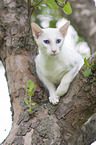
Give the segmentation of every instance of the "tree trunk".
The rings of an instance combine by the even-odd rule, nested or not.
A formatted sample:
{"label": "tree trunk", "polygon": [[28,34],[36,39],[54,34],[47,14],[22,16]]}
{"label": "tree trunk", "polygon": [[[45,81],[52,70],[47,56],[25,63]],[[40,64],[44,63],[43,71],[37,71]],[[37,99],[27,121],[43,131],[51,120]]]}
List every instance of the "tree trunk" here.
{"label": "tree trunk", "polygon": [[[47,96],[44,89],[41,84],[37,78],[36,74],[35,69],[34,59],[36,55],[36,49],[37,47],[34,42],[30,33],[28,23],[28,14],[27,7],[26,3],[22,0],[2,0],[0,7],[1,11],[0,16],[1,19],[0,24],[0,58],[2,61],[6,70],[6,75],[8,82],[10,97],[11,97],[13,117],[13,124],[12,129],[8,137],[3,144],[6,145],[13,145],[11,144],[20,145],[39,145],[43,144],[48,145],[54,145],[58,144],[65,145],[69,144],[70,145],[74,144],[77,133],[82,126],[96,111],[96,53],[90,58],[89,63],[94,63],[95,64],[91,74],[88,78],[84,77],[83,73],[86,68],[83,66],[81,70],[77,76],[73,81],[70,86],[70,88],[66,95],[60,99],[60,103],[54,106],[48,102]],[[32,116],[28,111],[28,108],[24,101],[27,96],[28,96],[28,92],[24,88],[24,84],[25,86],[30,78],[35,83],[35,87],[33,99],[37,104],[32,108],[34,112]]]}

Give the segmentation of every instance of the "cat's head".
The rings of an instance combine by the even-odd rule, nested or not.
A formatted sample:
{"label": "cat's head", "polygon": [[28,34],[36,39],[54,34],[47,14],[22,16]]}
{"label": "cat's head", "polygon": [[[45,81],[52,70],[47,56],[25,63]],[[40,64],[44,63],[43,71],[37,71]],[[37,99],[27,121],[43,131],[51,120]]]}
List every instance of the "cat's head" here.
{"label": "cat's head", "polygon": [[33,36],[34,36],[37,43],[42,54],[43,53],[47,55],[54,56],[55,56],[61,52],[61,46],[63,45],[65,36],[66,36],[68,27],[69,27],[70,22],[68,21],[67,23],[60,28],[53,28],[41,29],[36,23],[32,23],[31,26],[32,26]]}

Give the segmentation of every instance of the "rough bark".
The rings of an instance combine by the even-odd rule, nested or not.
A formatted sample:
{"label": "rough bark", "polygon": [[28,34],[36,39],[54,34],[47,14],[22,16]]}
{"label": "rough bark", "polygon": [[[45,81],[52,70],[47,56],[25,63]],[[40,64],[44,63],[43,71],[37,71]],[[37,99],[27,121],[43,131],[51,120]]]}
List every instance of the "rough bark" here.
{"label": "rough bark", "polygon": [[74,141],[74,145],[84,145],[82,144],[86,145],[90,145],[93,141],[96,141],[96,114],[94,114],[83,126],[78,132],[75,137]]}
{"label": "rough bark", "polygon": [[[72,7],[72,11],[73,11],[71,15],[66,15],[63,13],[65,17],[67,17],[71,22],[71,23],[76,30],[77,30],[78,34],[84,38],[84,39],[88,44],[90,48],[92,53],[96,52],[96,40],[95,42],[96,38],[96,17],[95,12],[96,14],[96,9],[94,1],[90,0],[82,1],[84,0],[78,0],[78,2],[75,0],[71,0],[70,2]],[[96,136],[95,131],[96,133],[96,129],[95,127],[96,123],[95,119],[96,117],[94,117],[95,115],[90,119],[88,123],[88,127],[87,130],[88,130],[87,132],[84,126],[83,130],[81,127],[81,129],[77,135],[76,139],[74,140],[78,140],[74,143],[77,144],[75,143],[82,144],[89,144],[93,141],[96,140]],[[94,119],[94,126],[92,123]],[[85,133],[88,132],[87,134]]]}
{"label": "rough bark", "polygon": [[[90,117],[96,112],[96,53],[90,58],[89,63],[93,63],[95,64],[91,74],[88,78],[84,77],[83,73],[85,69],[85,65],[71,84],[68,92],[65,96],[60,99],[60,103],[54,106],[48,102],[47,95],[46,95],[41,83],[39,81],[36,76],[35,69],[34,60],[36,53],[36,46],[29,31],[27,11],[27,7],[26,3],[22,0],[2,0],[0,5],[0,9],[2,12],[0,15],[1,20],[0,23],[0,58],[2,61],[6,70],[6,75],[8,82],[10,97],[11,97],[13,117],[13,125],[10,134],[3,144],[6,145],[13,145],[11,144],[20,145],[41,145],[39,144],[51,145],[62,144],[60,145],[74,144],[75,141],[74,138],[79,130],[82,126],[88,119]],[[35,87],[33,100],[36,102],[36,106],[33,107],[34,114],[32,115],[29,114],[27,105],[23,102],[28,95],[26,91],[23,86],[26,85],[29,78],[35,83]]]}
{"label": "rough bark", "polygon": [[[24,140],[22,136],[27,134],[31,129],[31,122],[30,118],[32,118],[33,117],[29,115],[27,111],[24,111],[28,108],[27,107],[24,102],[24,100],[27,94],[26,90],[24,88],[24,84],[25,86],[30,78],[36,85],[34,92],[36,97],[34,98],[38,97],[38,101],[42,99],[44,102],[44,98],[43,100],[42,97],[46,97],[45,94],[38,84],[35,71],[34,58],[36,54],[36,46],[32,39],[32,36],[30,35],[28,23],[28,12],[26,3],[22,0],[18,1],[5,0],[0,2],[0,11],[3,13],[0,13],[0,57],[4,65],[6,72],[6,76],[8,81],[9,91],[11,99],[12,104],[13,120],[13,125],[12,129],[8,138],[5,142],[4,144],[14,144],[11,142],[14,142],[18,144],[23,144]],[[21,127],[23,125],[19,124],[22,122],[23,118],[25,118],[24,121],[26,122],[25,126]],[[20,133],[20,129],[22,130]]]}

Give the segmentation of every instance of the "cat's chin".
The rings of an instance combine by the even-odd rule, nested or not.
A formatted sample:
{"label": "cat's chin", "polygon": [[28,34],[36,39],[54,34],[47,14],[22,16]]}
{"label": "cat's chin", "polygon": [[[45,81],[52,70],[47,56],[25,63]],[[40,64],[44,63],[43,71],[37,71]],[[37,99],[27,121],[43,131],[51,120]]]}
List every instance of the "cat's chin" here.
{"label": "cat's chin", "polygon": [[50,57],[56,57],[60,54],[49,54]]}

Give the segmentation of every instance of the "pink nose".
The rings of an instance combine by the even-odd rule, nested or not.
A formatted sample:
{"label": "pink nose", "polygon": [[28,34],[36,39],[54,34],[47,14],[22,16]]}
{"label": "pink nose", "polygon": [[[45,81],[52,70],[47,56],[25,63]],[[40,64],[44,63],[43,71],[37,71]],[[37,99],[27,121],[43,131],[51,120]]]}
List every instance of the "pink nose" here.
{"label": "pink nose", "polygon": [[52,50],[52,51],[55,55],[56,51],[56,50]]}

